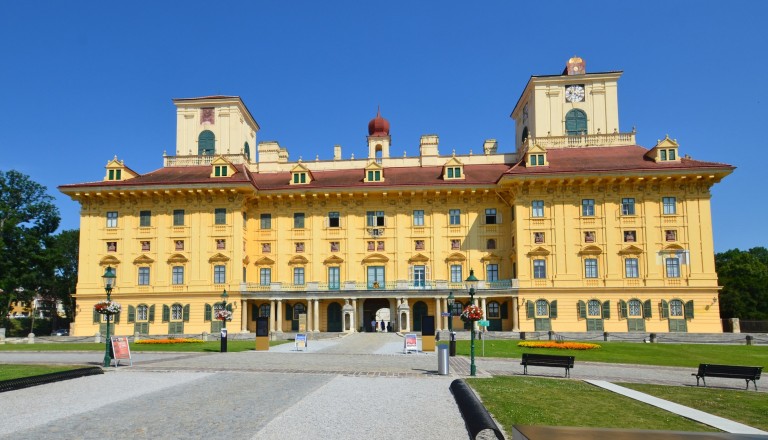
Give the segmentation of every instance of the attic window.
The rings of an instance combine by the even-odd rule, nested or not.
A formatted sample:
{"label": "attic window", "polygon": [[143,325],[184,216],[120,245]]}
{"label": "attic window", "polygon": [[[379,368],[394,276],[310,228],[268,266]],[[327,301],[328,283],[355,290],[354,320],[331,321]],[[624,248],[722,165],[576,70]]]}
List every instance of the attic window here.
{"label": "attic window", "polygon": [[120,181],[122,176],[122,170],[118,169],[112,169],[108,170],[108,180],[113,181]]}
{"label": "attic window", "polygon": [[382,171],[380,170],[368,170],[367,173],[367,177],[366,181],[371,182],[380,182],[382,179]]}
{"label": "attic window", "polygon": [[293,174],[293,178],[292,183],[295,184],[306,184],[307,182],[307,173],[305,172],[296,172],[294,173]]}
{"label": "attic window", "polygon": [[543,154],[530,154],[529,157],[529,164],[532,166],[544,166],[545,164],[545,155]]}
{"label": "attic window", "polygon": [[676,161],[677,159],[677,155],[676,150],[675,148],[672,148],[668,149],[660,149],[659,152],[659,160],[662,161]]}
{"label": "attic window", "polygon": [[446,179],[461,179],[462,177],[462,167],[460,166],[449,166],[451,167],[446,167]]}
{"label": "attic window", "polygon": [[226,177],[228,174],[228,166],[226,165],[216,165],[218,166],[214,166],[214,176],[217,177]]}

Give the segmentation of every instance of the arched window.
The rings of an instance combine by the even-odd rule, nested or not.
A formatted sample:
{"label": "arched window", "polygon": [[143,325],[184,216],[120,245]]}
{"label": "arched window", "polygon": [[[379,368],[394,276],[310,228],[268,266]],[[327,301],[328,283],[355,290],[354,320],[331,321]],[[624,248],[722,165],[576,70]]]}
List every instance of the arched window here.
{"label": "arched window", "polygon": [[147,321],[148,319],[148,306],[144,304],[141,304],[137,306],[136,313],[136,321]]}
{"label": "arched window", "polygon": [[293,317],[294,321],[299,319],[299,315],[304,314],[306,314],[306,306],[302,303],[298,303],[294,306],[293,311]]}
{"label": "arched window", "polygon": [[640,301],[636,299],[635,299],[628,301],[628,315],[631,317],[640,317],[642,314],[642,305]]}
{"label": "arched window", "polygon": [[251,159],[250,148],[248,142],[245,142],[244,147],[244,154],[249,162]]}
{"label": "arched window", "polygon": [[670,316],[673,317],[682,317],[683,315],[683,304],[681,300],[680,300],[674,299],[676,300],[671,300],[669,304]]}
{"label": "arched window", "polygon": [[262,304],[259,308],[259,317],[269,317],[270,315],[270,304]]}
{"label": "arched window", "polygon": [[587,133],[587,117],[585,112],[581,110],[577,109],[573,109],[566,114],[565,123],[566,131],[568,135],[581,135]]}
{"label": "arched window", "polygon": [[198,140],[198,155],[204,156],[207,155],[214,155],[215,151],[215,136],[213,132],[209,130],[205,130],[200,133]]}
{"label": "arched window", "polygon": [[535,312],[536,316],[545,317],[549,317],[549,306],[546,300],[540,299],[535,302],[536,307],[536,311]]}
{"label": "arched window", "polygon": [[173,304],[171,308],[171,320],[174,321],[181,321],[183,317],[183,306],[180,304]]}
{"label": "arched window", "polygon": [[521,143],[525,143],[529,136],[529,131],[527,127],[524,127],[522,132],[521,139]]}
{"label": "arched window", "polygon": [[599,301],[594,299],[588,301],[587,310],[588,316],[593,317],[600,317],[601,315],[601,305]]}
{"label": "arched window", "polygon": [[461,301],[455,301],[452,306],[452,315],[455,316],[460,316],[463,311],[464,307]]}

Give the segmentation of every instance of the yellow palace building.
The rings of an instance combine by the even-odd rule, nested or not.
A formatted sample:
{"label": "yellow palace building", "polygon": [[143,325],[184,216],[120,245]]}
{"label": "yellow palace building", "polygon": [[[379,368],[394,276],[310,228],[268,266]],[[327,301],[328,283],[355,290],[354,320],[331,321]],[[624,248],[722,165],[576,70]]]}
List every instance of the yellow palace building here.
{"label": "yellow palace building", "polygon": [[370,329],[371,320],[385,320],[397,331],[421,331],[422,315],[435,316],[435,329],[464,328],[459,317],[447,318],[449,293],[457,298],[451,309],[458,313],[470,301],[463,283],[472,270],[480,281],[475,297],[490,322],[490,331],[721,332],[709,189],[735,169],[731,165],[693,160],[685,149],[668,136],[649,149],[636,145],[635,132],[619,132],[617,85],[620,71],[587,73],[584,61],[574,56],[560,75],[531,76],[511,114],[516,132],[514,148],[500,152],[495,139],[485,140],[478,152],[440,154],[438,135],[421,136],[418,157],[391,155],[390,123],[379,114],[368,124],[367,157],[342,157],[341,146],[334,147],[332,160],[290,161],[288,151],[273,141],[256,143],[259,126],[239,96],[214,96],[173,100],[177,110],[177,135],[175,155],[163,153],[164,167],[141,175],[116,158],[108,162],[102,181],[60,186],[60,190],[81,204],[79,279],[74,336],[103,332],[102,316],[92,313],[94,303],[106,297],[100,279],[107,267],[115,268],[118,281],[111,297],[123,305],[115,334],[194,334],[219,332],[220,323],[212,318],[226,289],[233,316],[229,332],[255,332],[255,317],[268,316],[272,334],[299,330],[299,319],[308,332],[352,332]]}

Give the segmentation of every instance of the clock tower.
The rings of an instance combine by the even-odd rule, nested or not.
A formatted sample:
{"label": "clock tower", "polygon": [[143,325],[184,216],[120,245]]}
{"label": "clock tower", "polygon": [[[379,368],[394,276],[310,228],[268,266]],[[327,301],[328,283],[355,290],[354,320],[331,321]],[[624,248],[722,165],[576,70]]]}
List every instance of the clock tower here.
{"label": "clock tower", "polygon": [[634,144],[634,134],[630,133],[622,135],[619,130],[617,83],[622,71],[587,73],[585,60],[576,56],[569,59],[561,75],[549,75],[531,76],[511,115],[515,121],[516,133],[516,150],[521,153],[528,148],[529,140],[533,138],[535,143],[546,148],[579,147]]}

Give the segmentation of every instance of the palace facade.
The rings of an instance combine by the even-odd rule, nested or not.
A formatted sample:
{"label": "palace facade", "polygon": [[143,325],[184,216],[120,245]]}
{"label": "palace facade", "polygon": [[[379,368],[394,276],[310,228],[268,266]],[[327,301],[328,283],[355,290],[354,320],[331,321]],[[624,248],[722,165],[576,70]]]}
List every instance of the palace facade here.
{"label": "palace facade", "polygon": [[[60,190],[81,204],[79,275],[74,336],[103,332],[104,320],[92,312],[94,303],[105,298],[101,277],[106,267],[116,268],[117,282],[111,298],[124,306],[116,324],[115,334],[194,334],[218,332],[221,324],[213,318],[225,289],[233,316],[229,331],[255,332],[255,317],[268,316],[272,333],[298,331],[300,319],[308,332],[354,332],[369,328],[371,319],[386,319],[397,331],[421,331],[421,316],[434,315],[437,330],[465,327],[459,316],[447,317],[449,307],[457,315],[470,299],[463,282],[472,270],[480,281],[475,297],[494,331],[721,332],[710,207],[711,187],[734,170],[730,165],[692,159],[676,141],[666,137],[649,149],[635,144],[635,133],[619,130],[617,84],[622,72],[586,73],[584,61],[574,56],[560,75],[531,76],[511,114],[516,130],[515,145],[502,152],[494,139],[485,140],[477,153],[440,155],[438,135],[421,136],[418,157],[392,157],[389,122],[378,114],[368,125],[366,158],[344,157],[337,145],[330,160],[290,161],[288,151],[276,142],[256,142],[259,126],[239,96],[214,96],[173,100],[177,110],[177,137],[174,155],[163,154],[164,167],[141,175],[116,158],[108,162],[102,181],[60,186]],[[447,299],[451,292],[457,301],[450,307]]]}

